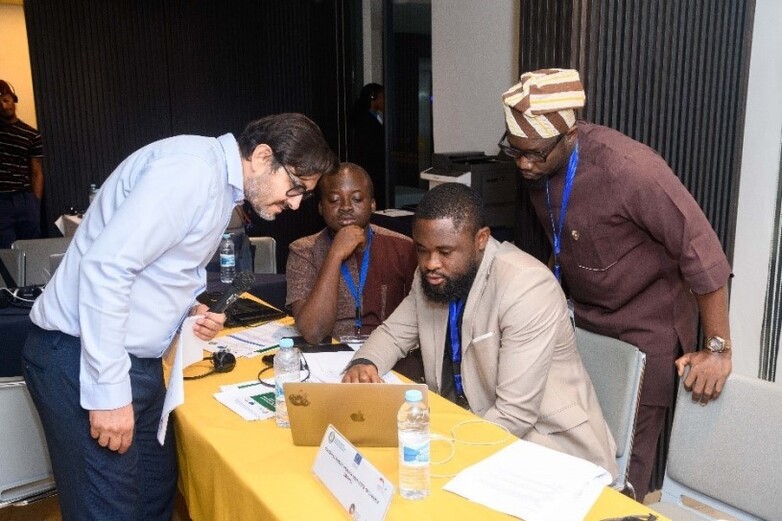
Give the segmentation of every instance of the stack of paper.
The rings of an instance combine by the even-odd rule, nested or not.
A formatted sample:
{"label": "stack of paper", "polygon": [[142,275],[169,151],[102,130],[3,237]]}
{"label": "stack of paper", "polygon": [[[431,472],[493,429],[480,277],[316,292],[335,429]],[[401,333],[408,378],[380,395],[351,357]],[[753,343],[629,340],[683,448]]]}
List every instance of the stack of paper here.
{"label": "stack of paper", "polygon": [[275,413],[275,394],[273,388],[262,385],[258,380],[220,386],[220,391],[213,395],[218,401],[248,421],[267,419],[273,417]]}
{"label": "stack of paper", "polygon": [[237,357],[253,358],[269,350],[276,349],[281,338],[298,336],[299,333],[294,326],[284,324],[274,321],[255,327],[243,330],[239,332],[213,339],[206,345],[206,350],[214,352],[220,349],[226,349]]}
{"label": "stack of paper", "polygon": [[444,489],[501,512],[530,521],[548,521],[555,519],[562,521],[583,520],[606,485],[610,484],[611,476],[605,469],[584,460],[525,441],[519,440],[480,462],[465,469],[445,485]]}

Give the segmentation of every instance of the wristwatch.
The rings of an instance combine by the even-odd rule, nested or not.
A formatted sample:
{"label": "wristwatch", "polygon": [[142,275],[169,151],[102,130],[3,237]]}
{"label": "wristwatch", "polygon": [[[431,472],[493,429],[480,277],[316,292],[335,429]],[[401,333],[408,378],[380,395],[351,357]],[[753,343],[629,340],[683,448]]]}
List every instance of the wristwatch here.
{"label": "wristwatch", "polygon": [[730,340],[726,340],[721,337],[717,336],[713,336],[706,339],[704,343],[705,349],[713,353],[721,353],[726,352],[731,350],[732,345]]}

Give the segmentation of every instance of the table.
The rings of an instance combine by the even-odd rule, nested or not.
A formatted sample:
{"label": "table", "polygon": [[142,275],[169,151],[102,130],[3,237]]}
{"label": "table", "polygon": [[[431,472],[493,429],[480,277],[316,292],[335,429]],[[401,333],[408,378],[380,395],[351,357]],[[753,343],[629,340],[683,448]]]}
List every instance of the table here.
{"label": "table", "polygon": [[[262,362],[257,359],[239,359],[234,372],[214,375],[204,379],[185,382],[186,401],[174,412],[179,466],[179,486],[193,521],[262,519],[267,520],[345,520],[348,516],[310,471],[319,447],[293,447],[290,430],[278,428],[273,420],[246,422],[211,396],[222,385],[255,379]],[[406,501],[396,493],[386,518],[390,521],[427,520],[510,520],[515,519],[442,490],[447,479],[433,478],[431,497],[421,501]],[[585,520],[592,521],[653,511],[607,487]],[[477,417],[430,392],[431,431],[448,435],[452,426],[464,420]],[[484,458],[510,442],[492,446],[458,446],[452,462],[432,467],[432,474],[452,474]],[[398,483],[397,448],[360,448],[361,453],[394,483]],[[480,432],[460,431],[492,440],[500,439],[505,433],[496,427],[480,424]],[[444,459],[449,449],[443,442],[432,442],[432,460]]]}

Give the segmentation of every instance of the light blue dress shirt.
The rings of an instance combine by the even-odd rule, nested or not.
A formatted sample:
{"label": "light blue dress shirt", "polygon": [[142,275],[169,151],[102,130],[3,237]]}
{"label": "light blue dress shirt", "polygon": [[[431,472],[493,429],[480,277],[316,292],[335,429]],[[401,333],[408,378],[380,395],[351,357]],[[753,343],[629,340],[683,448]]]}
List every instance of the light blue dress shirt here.
{"label": "light blue dress shirt", "polygon": [[155,142],[137,151],[123,161],[105,182],[84,217],[60,266],[32,309],[31,320],[45,330],[58,330],[81,339],[81,406],[89,410],[114,409],[132,403],[128,353],[141,358],[157,358],[164,354],[197,296],[206,286],[205,267],[217,249],[233,209],[244,197],[241,159],[235,137],[227,134],[218,138],[179,136]]}

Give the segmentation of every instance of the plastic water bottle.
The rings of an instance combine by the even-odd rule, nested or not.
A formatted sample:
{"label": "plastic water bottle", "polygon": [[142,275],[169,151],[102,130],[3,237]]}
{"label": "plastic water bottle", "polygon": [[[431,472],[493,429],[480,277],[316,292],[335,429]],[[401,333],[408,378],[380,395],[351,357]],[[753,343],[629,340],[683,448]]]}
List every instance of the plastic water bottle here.
{"label": "plastic water bottle", "polygon": [[235,275],[236,268],[235,251],[235,247],[230,233],[224,233],[219,249],[220,263],[220,282],[229,284],[233,282]]}
{"label": "plastic water bottle", "polygon": [[98,190],[97,186],[95,183],[91,183],[93,184],[90,184],[89,195],[89,204],[91,205],[97,194]]}
{"label": "plastic water bottle", "polygon": [[406,499],[422,499],[430,494],[430,449],[429,410],[422,400],[422,393],[417,390],[408,390],[405,394],[405,402],[401,407],[398,414],[399,468],[399,488],[401,496]]}
{"label": "plastic water bottle", "polygon": [[279,349],[274,358],[273,363],[275,378],[275,412],[276,422],[279,427],[288,428],[289,422],[286,403],[283,391],[283,384],[286,382],[296,382],[300,380],[300,352],[298,348],[293,347],[293,340],[289,338],[282,338],[279,343]]}

